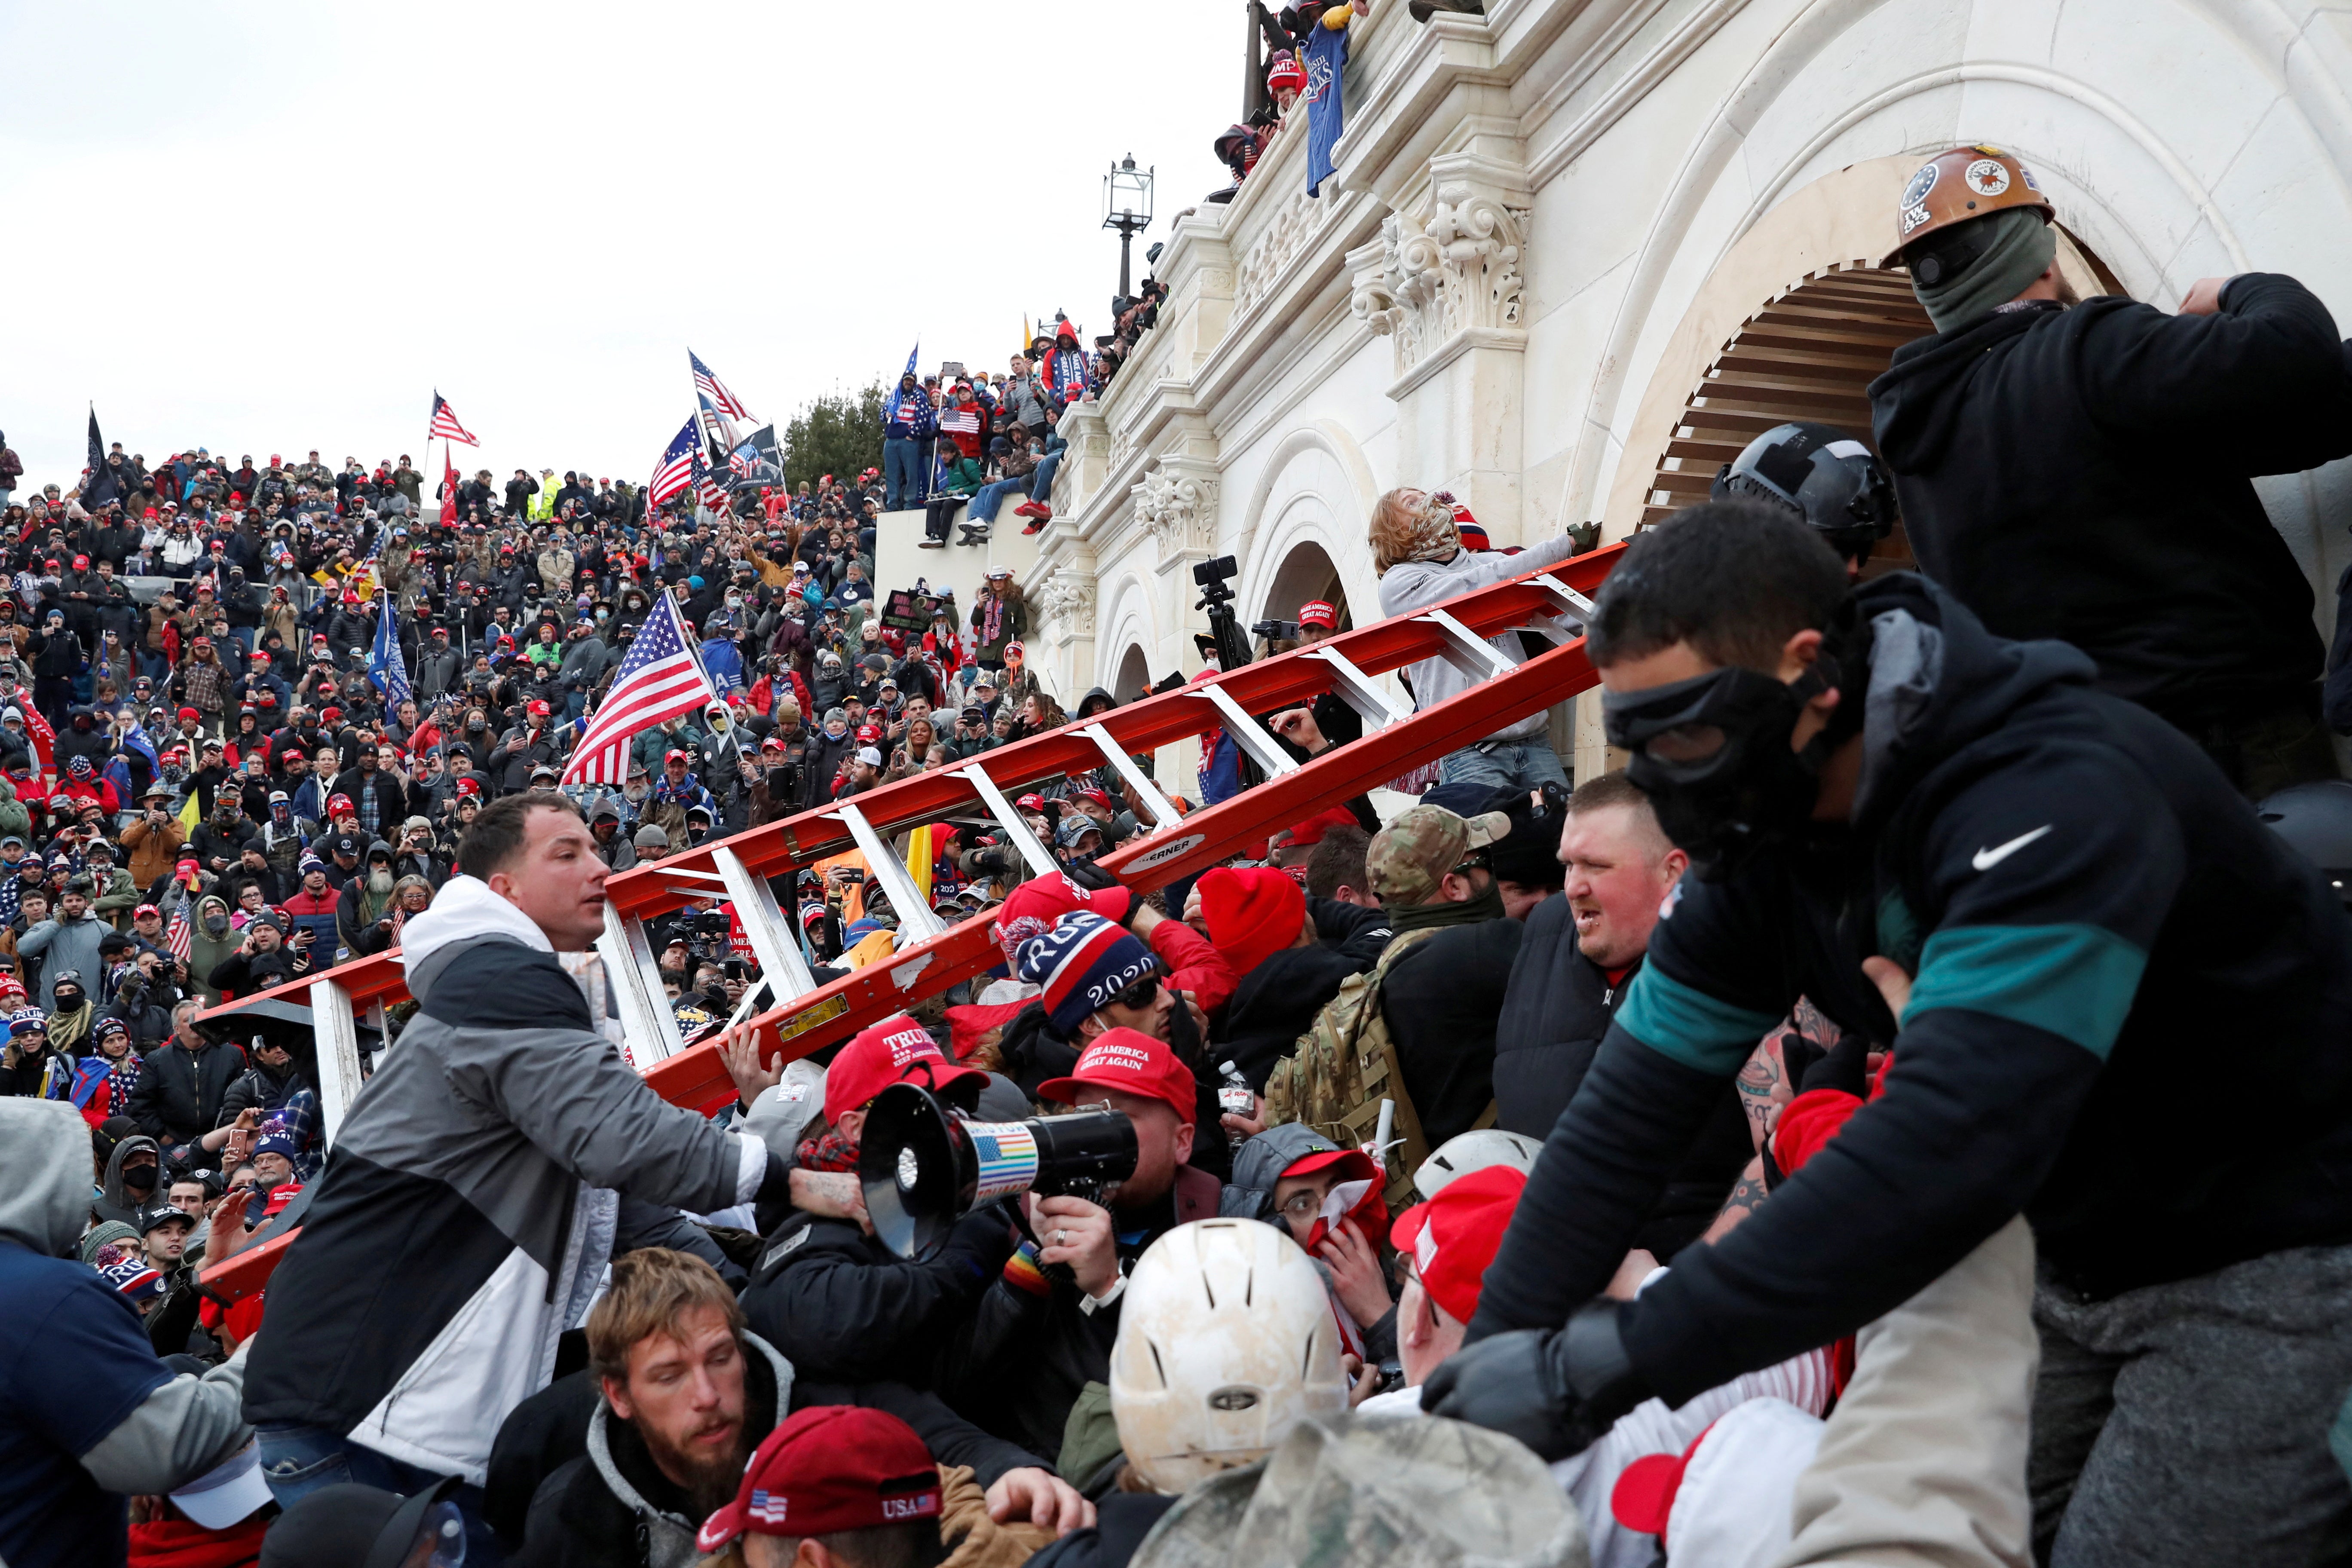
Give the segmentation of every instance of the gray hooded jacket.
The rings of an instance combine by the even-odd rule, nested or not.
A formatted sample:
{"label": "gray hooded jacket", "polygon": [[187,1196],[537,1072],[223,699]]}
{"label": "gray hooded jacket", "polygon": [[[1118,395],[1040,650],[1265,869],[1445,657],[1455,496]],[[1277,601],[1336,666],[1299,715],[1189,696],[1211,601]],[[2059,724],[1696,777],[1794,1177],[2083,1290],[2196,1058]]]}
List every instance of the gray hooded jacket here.
{"label": "gray hooded jacket", "polygon": [[[249,1442],[253,1435],[239,1415],[245,1364],[243,1349],[229,1363],[200,1377],[185,1373],[164,1381],[78,1459],[100,1488],[126,1495],[164,1494],[205,1473]],[[70,1102],[13,1098],[0,1100],[0,1245],[23,1247],[103,1293],[103,1284],[73,1258],[89,1210],[89,1131]],[[37,1335],[38,1324],[26,1322],[18,1302],[0,1300],[0,1310],[18,1330]],[[152,1362],[153,1353],[142,1344],[136,1352]]]}

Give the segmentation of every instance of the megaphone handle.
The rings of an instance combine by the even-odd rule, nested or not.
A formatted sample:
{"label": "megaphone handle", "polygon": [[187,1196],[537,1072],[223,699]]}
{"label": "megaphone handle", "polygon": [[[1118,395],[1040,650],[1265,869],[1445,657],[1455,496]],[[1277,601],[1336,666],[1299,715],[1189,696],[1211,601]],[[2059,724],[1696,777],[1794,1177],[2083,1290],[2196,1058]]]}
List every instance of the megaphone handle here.
{"label": "megaphone handle", "polygon": [[[1046,1244],[1031,1225],[1026,1205],[1010,1200],[1001,1200],[1012,1210],[1014,1224],[1019,1232],[1042,1252]],[[1075,1286],[1076,1282],[1074,1269],[1068,1264],[1058,1262],[1049,1264],[1043,1262],[1041,1257],[1036,1265],[1041,1274],[1047,1279],[1059,1284]]]}

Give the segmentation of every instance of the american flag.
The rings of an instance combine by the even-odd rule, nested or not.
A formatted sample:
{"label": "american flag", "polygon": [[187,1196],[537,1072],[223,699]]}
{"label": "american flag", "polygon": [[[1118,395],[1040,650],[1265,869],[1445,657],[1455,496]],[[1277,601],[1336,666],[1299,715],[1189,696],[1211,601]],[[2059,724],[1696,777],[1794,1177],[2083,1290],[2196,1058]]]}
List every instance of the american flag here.
{"label": "american flag", "polygon": [[692,471],[697,496],[705,508],[714,510],[723,509],[728,498],[727,487],[716,479],[698,449],[694,456]]}
{"label": "american flag", "polygon": [[696,456],[699,447],[695,419],[690,416],[665,452],[650,483],[648,493],[649,505],[658,508],[689,487],[693,479]]}
{"label": "american flag", "polygon": [[694,384],[698,393],[708,398],[719,413],[729,417],[749,421],[755,417],[719,380],[711,371],[689,349],[689,356]]}
{"label": "american flag", "polygon": [[428,431],[428,440],[435,437],[478,447],[478,440],[460,425],[446,401],[436,391],[434,395],[433,410]]}
{"label": "american flag", "polygon": [[166,945],[175,961],[184,964],[192,960],[192,932],[190,912],[193,902],[193,896],[184,896],[179,902],[166,933]]}
{"label": "american flag", "polygon": [[680,621],[674,595],[664,591],[640,627],[604,698],[588,721],[562,777],[563,784],[625,783],[631,740],[637,734],[677,715],[700,710],[719,697],[698,658],[695,644]]}

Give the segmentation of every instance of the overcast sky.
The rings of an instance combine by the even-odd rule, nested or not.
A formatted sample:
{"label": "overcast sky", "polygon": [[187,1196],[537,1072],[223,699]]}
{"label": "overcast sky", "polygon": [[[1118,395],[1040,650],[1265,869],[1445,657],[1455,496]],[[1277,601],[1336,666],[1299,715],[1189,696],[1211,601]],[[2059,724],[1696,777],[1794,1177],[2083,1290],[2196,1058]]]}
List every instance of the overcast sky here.
{"label": "overcast sky", "polygon": [[1053,0],[691,5],[219,4],[81,1],[0,5],[0,212],[12,232],[0,323],[0,431],[26,464],[26,484],[74,481],[92,401],[105,437],[149,458],[197,444],[223,456],[418,457],[436,387],[483,445],[460,466],[575,468],[641,481],[691,408],[689,344],[759,416],[780,424],[805,398],[898,373],[919,333],[927,369],[947,357],[1001,369],[1027,316],[1063,310],[1100,331],[1117,283],[1118,237],[1100,228],[1102,174],[1124,153],[1160,172],[1157,216],[1135,258],[1175,214],[1225,181],[1210,144],[1240,108],[1242,8],[1227,0]]}

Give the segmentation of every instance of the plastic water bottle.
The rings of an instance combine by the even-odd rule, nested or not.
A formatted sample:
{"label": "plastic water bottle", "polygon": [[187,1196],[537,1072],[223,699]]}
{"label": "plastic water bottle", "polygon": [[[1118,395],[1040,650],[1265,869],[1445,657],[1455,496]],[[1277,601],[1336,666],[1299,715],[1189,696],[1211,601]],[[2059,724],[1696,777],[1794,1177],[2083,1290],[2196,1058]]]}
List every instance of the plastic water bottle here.
{"label": "plastic water bottle", "polygon": [[[1220,1064],[1221,1084],[1218,1096],[1221,1111],[1246,1118],[1255,1118],[1255,1096],[1235,1064],[1229,1060]],[[1246,1135],[1236,1132],[1229,1134],[1230,1142],[1236,1145],[1246,1141]]]}

